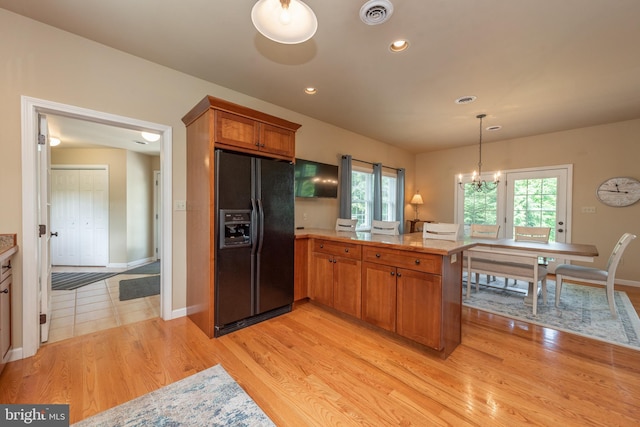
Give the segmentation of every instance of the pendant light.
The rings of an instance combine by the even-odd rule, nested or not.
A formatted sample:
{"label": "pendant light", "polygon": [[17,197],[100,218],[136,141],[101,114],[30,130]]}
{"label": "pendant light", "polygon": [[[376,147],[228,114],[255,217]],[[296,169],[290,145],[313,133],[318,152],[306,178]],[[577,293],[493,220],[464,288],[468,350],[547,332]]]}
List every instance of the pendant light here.
{"label": "pendant light", "polygon": [[299,0],[259,0],[252,9],[251,16],[252,21],[256,29],[264,36],[276,42],[286,44],[296,44],[304,42],[308,40],[315,34],[318,25],[316,16],[309,6]]}
{"label": "pendant light", "polygon": [[[482,179],[482,121],[486,116],[486,114],[480,114],[475,117],[480,120],[479,153],[478,172],[474,171],[472,176],[472,180],[470,184],[475,191],[482,192],[482,191],[486,192],[493,191],[497,186],[499,182],[500,172],[495,173],[493,182],[487,182]],[[464,185],[462,181],[462,173],[459,176],[459,186],[464,190]]]}

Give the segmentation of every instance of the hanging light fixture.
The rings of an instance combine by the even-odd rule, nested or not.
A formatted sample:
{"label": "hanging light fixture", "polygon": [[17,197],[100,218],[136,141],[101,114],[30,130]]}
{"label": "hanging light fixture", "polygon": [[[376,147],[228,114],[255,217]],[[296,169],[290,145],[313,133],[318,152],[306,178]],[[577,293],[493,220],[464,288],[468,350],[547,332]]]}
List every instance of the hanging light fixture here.
{"label": "hanging light fixture", "polygon": [[[474,190],[479,192],[484,190],[485,192],[494,190],[497,186],[499,182],[500,172],[495,173],[493,182],[486,182],[482,177],[482,121],[486,116],[486,114],[480,114],[475,117],[480,120],[479,145],[479,155],[478,170],[473,172],[471,184]],[[459,185],[463,190],[465,185],[462,181],[462,174],[459,174]]]}
{"label": "hanging light fixture", "polygon": [[300,0],[259,0],[252,9],[251,18],[254,25],[259,32],[266,37],[276,42],[286,44],[295,44],[304,42],[311,38],[316,32],[318,24],[317,19],[312,9]]}

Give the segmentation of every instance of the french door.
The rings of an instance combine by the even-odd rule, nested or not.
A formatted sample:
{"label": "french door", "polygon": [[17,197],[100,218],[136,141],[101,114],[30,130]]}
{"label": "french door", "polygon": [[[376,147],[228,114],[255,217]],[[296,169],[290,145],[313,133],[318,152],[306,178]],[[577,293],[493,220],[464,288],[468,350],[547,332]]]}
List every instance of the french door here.
{"label": "french door", "polygon": [[566,168],[533,171],[513,172],[506,174],[506,205],[508,213],[505,218],[505,227],[506,237],[513,237],[514,226],[543,227],[550,227],[551,231],[549,241],[566,242],[568,230],[567,215],[567,178],[568,172]]}

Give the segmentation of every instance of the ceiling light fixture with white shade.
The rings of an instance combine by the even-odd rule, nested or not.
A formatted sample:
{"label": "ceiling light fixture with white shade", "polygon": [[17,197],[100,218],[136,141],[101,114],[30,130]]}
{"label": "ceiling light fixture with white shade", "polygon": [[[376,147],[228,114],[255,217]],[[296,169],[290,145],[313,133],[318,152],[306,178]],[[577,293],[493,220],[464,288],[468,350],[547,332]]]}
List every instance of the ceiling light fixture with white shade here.
{"label": "ceiling light fixture with white shade", "polygon": [[[475,117],[480,120],[479,155],[478,170],[473,172],[472,177],[472,181],[469,183],[475,191],[482,192],[487,192],[495,190],[499,182],[500,172],[495,173],[493,182],[486,182],[482,177],[482,122],[486,115],[487,114],[480,114]],[[462,181],[462,174],[459,174],[459,184],[460,188],[464,189],[465,185]]]}
{"label": "ceiling light fixture with white shade", "polygon": [[158,134],[142,131],[141,134],[143,138],[147,141],[151,142],[155,142],[159,140],[160,139],[160,135]]}
{"label": "ceiling light fixture with white shade", "polygon": [[304,42],[310,39],[316,32],[318,25],[317,19],[312,9],[300,0],[259,0],[253,7],[251,13],[251,19],[256,29],[264,36],[276,42],[284,44],[296,44]]}
{"label": "ceiling light fixture with white shade", "polygon": [[49,139],[49,143],[51,147],[52,147],[60,145],[61,141],[59,138],[55,137],[50,137]]}

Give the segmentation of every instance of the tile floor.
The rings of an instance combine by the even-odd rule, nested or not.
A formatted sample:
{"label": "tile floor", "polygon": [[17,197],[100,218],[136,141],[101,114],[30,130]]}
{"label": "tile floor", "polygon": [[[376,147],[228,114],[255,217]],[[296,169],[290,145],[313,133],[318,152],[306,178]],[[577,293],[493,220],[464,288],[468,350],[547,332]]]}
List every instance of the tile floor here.
{"label": "tile floor", "polygon": [[51,323],[48,343],[52,343],[57,341],[143,320],[160,316],[160,295],[153,296],[124,301],[119,301],[119,281],[132,278],[144,277],[144,275],[130,275],[120,274],[98,282],[73,290],[64,290],[52,291],[52,308]]}

